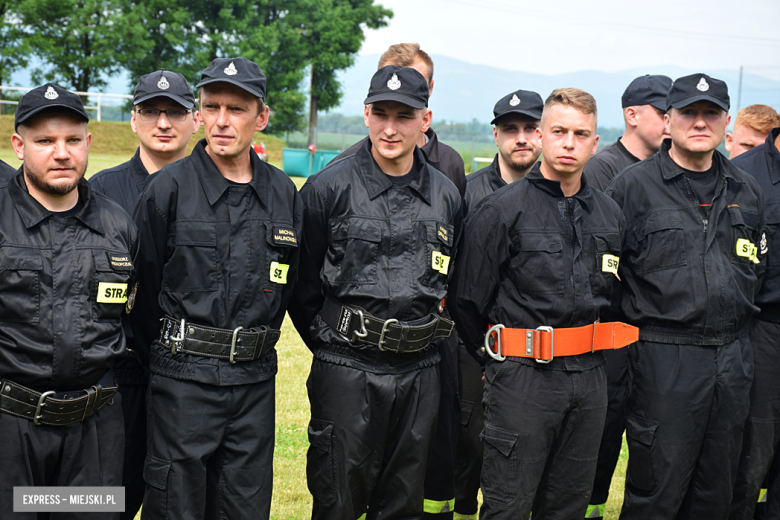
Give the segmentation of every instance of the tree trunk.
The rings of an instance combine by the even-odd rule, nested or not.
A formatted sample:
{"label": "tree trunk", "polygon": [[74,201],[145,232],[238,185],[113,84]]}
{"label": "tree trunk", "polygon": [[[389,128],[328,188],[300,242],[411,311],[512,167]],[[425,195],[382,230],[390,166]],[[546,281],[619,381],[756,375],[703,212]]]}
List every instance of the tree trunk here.
{"label": "tree trunk", "polygon": [[312,73],[310,91],[310,102],[309,125],[308,145],[317,145],[317,110],[318,96],[314,93],[315,77],[315,72],[312,66]]}

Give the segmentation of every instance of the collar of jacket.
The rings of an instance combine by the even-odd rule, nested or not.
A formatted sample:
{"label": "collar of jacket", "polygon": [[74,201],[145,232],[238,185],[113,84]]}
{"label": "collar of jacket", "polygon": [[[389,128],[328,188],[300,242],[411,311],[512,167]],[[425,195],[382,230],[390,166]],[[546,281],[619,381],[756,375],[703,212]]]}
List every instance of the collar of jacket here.
{"label": "collar of jacket", "polygon": [[497,153],[494,160],[488,168],[490,169],[487,172],[488,181],[490,185],[494,191],[499,189],[507,185],[506,181],[501,177],[499,161]]}
{"label": "collar of jacket", "polygon": [[140,148],[139,146],[130,161],[135,171],[145,174],[148,177],[149,174],[148,171],[140,158]]}
{"label": "collar of jacket", "polygon": [[[358,173],[365,185],[370,199],[374,199],[385,191],[393,186],[393,183],[388,179],[386,174],[381,170],[371,154],[371,139],[367,139],[356,154],[358,169]],[[414,153],[420,166],[420,170],[416,179],[409,184],[409,187],[418,193],[429,206],[431,203],[431,189],[430,170],[424,155],[421,151],[419,147],[415,146]]]}
{"label": "collar of jacket", "polygon": [[[23,165],[8,183],[9,194],[26,228],[30,229],[52,215],[50,211],[45,208],[29,194],[24,178]],[[98,233],[103,234],[103,227],[88,182],[83,177],[77,187],[79,194],[79,198],[83,203],[83,208],[74,216],[84,224]]]}
{"label": "collar of jacket", "polygon": [[439,148],[439,143],[437,135],[433,129],[429,128],[424,134],[428,137],[428,141],[421,149],[428,162],[436,163],[440,163]]}
{"label": "collar of jacket", "polygon": [[[525,177],[528,181],[532,183],[541,190],[557,198],[565,198],[560,186],[560,181],[552,180],[545,178],[541,172],[540,167],[541,162],[536,162],[530,171]],[[572,198],[578,200],[590,210],[592,210],[594,203],[594,197],[593,190],[588,183],[584,175],[581,175],[581,188]]]}
{"label": "collar of jacket", "polygon": [[[661,172],[664,179],[670,180],[680,175],[684,174],[684,169],[675,162],[671,157],[669,152],[673,141],[667,137],[663,142],[659,150],[658,156],[661,162]],[[716,165],[716,169],[727,179],[731,179],[733,182],[744,183],[742,179],[734,175],[737,168],[719,152],[715,149],[712,160]]]}
{"label": "collar of jacket", "polygon": [[780,133],[780,126],[771,130],[765,142],[765,149],[764,154],[766,158],[768,171],[769,171],[771,181],[774,185],[780,182],[780,153],[774,143]]}
{"label": "collar of jacket", "polygon": [[[207,142],[203,138],[196,145],[192,152],[193,164],[205,192],[209,205],[213,206],[231,185],[222,174],[206,151]],[[249,148],[246,153],[249,153],[253,175],[251,180],[248,184],[254,191],[260,202],[266,206],[267,194],[267,185],[263,181],[262,162]]]}

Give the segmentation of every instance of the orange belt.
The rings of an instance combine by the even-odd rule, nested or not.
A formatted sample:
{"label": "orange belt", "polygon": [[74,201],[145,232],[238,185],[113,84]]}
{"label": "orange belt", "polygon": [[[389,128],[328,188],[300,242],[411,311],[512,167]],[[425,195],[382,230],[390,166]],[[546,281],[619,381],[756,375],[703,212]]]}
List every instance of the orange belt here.
{"label": "orange belt", "polygon": [[557,357],[578,355],[599,350],[618,349],[638,341],[639,328],[620,322],[598,323],[574,328],[555,328],[544,326],[533,329],[508,328],[501,325],[491,325],[485,337],[485,350],[490,356],[499,361],[503,361],[507,356],[516,357],[531,358],[540,363],[548,363]]}

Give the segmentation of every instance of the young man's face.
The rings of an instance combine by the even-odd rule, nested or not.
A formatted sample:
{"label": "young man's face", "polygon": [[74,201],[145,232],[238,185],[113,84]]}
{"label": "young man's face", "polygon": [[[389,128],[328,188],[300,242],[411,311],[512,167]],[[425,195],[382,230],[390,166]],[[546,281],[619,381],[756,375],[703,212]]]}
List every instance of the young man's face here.
{"label": "young man's face", "polygon": [[[135,106],[131,118],[131,126],[134,132],[138,135],[141,146],[153,155],[177,155],[185,148],[190,138],[199,129],[199,121],[197,115],[167,97],[156,97]],[[155,110],[164,110],[168,113],[153,114]]]}
{"label": "young man's face", "polygon": [[741,125],[732,133],[727,133],[725,137],[725,149],[730,152],[729,159],[733,159],[736,157],[765,142],[768,133],[760,132],[746,125]]}
{"label": "young man's face", "polygon": [[643,105],[639,106],[634,106],[637,125],[637,132],[642,140],[648,148],[657,150],[660,146],[664,138],[670,137],[665,131],[666,126],[664,120],[664,116],[665,112],[651,105]]}
{"label": "young man's face", "polygon": [[700,101],[678,109],[673,108],[663,117],[670,130],[673,146],[682,151],[695,154],[707,153],[716,149],[723,139],[727,127],[730,121],[730,115],[718,106],[709,101]]}
{"label": "young man's face", "polygon": [[540,121],[521,114],[508,114],[499,118],[494,127],[494,138],[503,162],[516,170],[523,170],[532,166],[537,160],[541,152],[535,130],[539,127]]}
{"label": "young man's face", "polygon": [[91,143],[91,134],[87,132],[86,123],[76,115],[60,114],[50,117],[43,113],[19,126],[19,132],[12,135],[12,144],[19,159],[23,161],[26,181],[33,189],[48,195],[62,196],[68,194],[77,187],[86,170],[88,161],[88,153]]}
{"label": "young man's face", "polygon": [[426,131],[430,125],[431,116],[430,111],[422,109],[415,109],[399,102],[393,101],[383,101],[365,106],[364,119],[374,151],[387,161],[395,161],[412,153],[420,133]]}
{"label": "young man's face", "polygon": [[269,110],[266,105],[262,111],[258,111],[258,99],[246,91],[232,84],[220,82],[208,85],[201,90],[200,113],[205,131],[205,137],[212,154],[226,158],[234,158],[246,154],[256,131],[262,131],[268,123]]}
{"label": "young man's face", "polygon": [[537,131],[537,137],[540,141],[544,164],[560,176],[567,177],[580,172],[588,160],[596,152],[598,140],[596,132],[596,116],[592,114],[587,114],[569,105],[554,104],[544,108],[541,127]]}

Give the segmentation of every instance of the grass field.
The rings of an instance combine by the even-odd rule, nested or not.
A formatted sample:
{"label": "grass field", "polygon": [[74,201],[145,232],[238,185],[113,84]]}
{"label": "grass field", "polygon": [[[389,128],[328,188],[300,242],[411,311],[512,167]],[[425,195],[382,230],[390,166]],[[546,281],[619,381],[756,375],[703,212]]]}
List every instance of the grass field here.
{"label": "grass field", "polygon": [[[274,460],[274,491],[271,514],[271,518],[277,520],[305,519],[310,517],[311,507],[311,497],[306,486],[305,469],[306,451],[308,447],[307,428],[310,414],[305,385],[312,357],[287,317],[284,323],[277,349],[279,354],[279,370],[276,381],[276,442]],[[613,482],[605,519],[617,519],[622,503],[625,467],[627,460],[627,450],[624,442],[619,463]],[[125,161],[135,152],[135,144],[125,147],[122,155],[91,153],[87,176]],[[20,164],[10,147],[0,145],[0,159],[16,167]],[[280,166],[281,152],[270,156],[272,163]],[[293,180],[300,189],[306,179],[293,177]],[[3,122],[7,115],[0,118],[0,127]],[[274,143],[276,149],[280,150],[280,143]],[[127,130],[117,128],[117,132]],[[123,123],[109,123],[119,125]]]}

